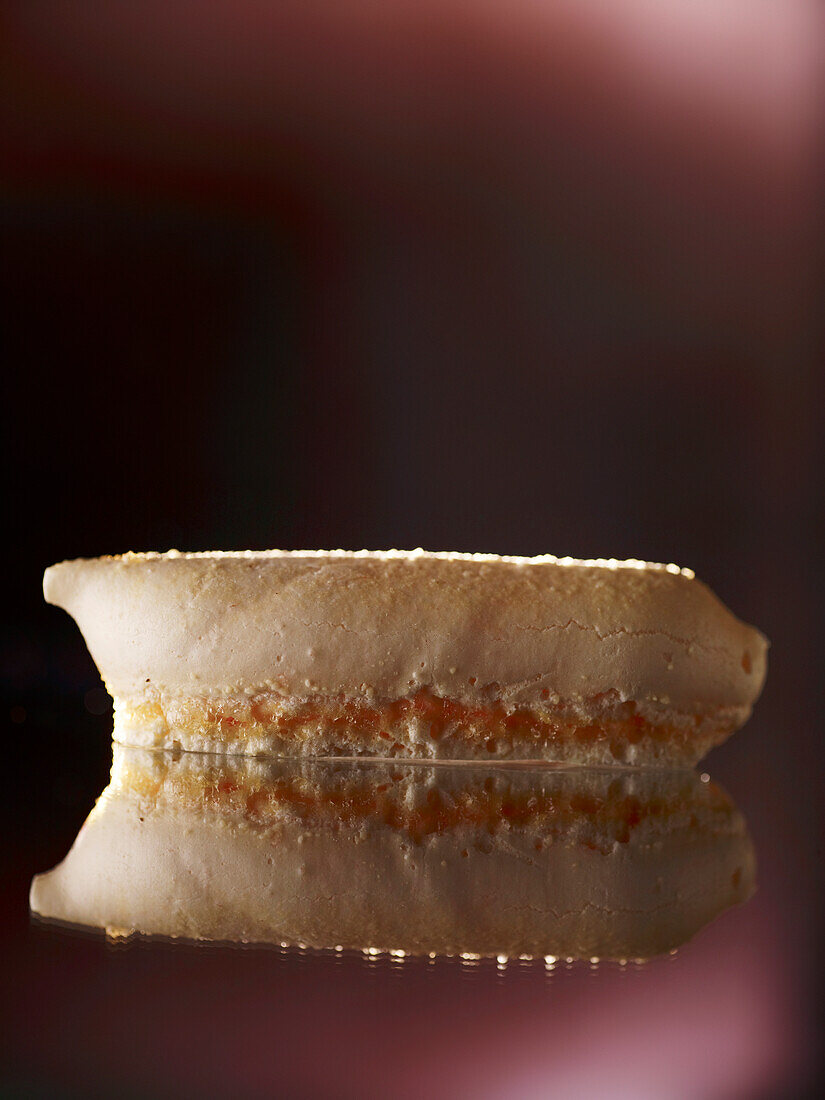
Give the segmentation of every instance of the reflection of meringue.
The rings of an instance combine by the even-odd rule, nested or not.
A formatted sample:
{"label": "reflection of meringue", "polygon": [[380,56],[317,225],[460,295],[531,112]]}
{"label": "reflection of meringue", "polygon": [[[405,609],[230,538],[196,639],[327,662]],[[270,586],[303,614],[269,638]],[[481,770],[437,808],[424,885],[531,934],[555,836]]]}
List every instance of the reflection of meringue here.
{"label": "reflection of meringue", "polygon": [[727,796],[692,772],[634,771],[333,761],[297,762],[164,754],[116,746],[112,778],[63,863],[33,881],[30,907],[39,916],[78,924],[195,939],[298,943],[320,948],[338,946],[426,953],[624,958],[653,956],[681,945],[712,918],[753,892],[754,856],[744,821]]}

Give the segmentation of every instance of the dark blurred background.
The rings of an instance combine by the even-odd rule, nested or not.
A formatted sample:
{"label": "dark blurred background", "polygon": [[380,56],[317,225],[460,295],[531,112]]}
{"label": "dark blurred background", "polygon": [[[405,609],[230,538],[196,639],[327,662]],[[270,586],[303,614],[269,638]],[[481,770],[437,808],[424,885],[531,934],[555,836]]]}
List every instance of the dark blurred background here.
{"label": "dark blurred background", "polygon": [[[778,806],[755,834],[773,853],[780,942],[798,941],[792,1001],[797,1041],[781,1065],[798,1065],[794,1089],[812,1084],[821,960],[821,624],[825,591],[819,561],[825,388],[816,338],[817,138],[820,95],[819,12],[809,3],[477,0],[343,0],[98,3],[6,2],[0,20],[3,430],[7,565],[2,628],[3,707],[15,778],[6,788],[9,957],[39,958],[26,925],[25,890],[32,872],[59,860],[106,778],[110,721],[106,697],[73,622],[40,599],[42,569],[63,558],[148,549],[392,547],[641,558],[686,564],[773,641],[768,685],[752,725],[710,760],[750,816]],[[54,1078],[87,1091],[92,1078],[58,1059]],[[12,1079],[31,1083],[25,1056]]]}

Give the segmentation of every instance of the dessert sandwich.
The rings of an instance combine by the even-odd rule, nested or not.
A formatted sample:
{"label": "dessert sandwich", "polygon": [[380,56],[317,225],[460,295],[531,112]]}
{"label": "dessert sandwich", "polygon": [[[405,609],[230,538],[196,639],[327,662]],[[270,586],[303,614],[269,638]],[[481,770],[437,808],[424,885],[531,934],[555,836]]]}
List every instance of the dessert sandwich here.
{"label": "dessert sandwich", "polygon": [[256,552],[184,554],[172,551],[64,562],[45,571],[44,596],[75,617],[115,704],[114,740],[124,745],[251,755],[362,755],[432,759],[549,760],[583,764],[691,766],[746,721],[765,681],[767,641],[757,630],[737,619],[688,569],[646,563],[416,552]]}

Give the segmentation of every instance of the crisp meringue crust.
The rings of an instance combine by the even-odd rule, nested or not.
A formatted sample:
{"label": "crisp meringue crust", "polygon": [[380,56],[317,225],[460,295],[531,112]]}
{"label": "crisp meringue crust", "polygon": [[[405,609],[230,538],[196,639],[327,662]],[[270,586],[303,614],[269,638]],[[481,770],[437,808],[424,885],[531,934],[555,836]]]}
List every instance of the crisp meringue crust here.
{"label": "crisp meringue crust", "polygon": [[[621,718],[628,702],[650,726],[683,739],[694,720],[699,731],[684,760],[695,759],[745,721],[765,679],[767,641],[757,630],[741,622],[689,571],[651,563],[406,552],[268,552],[181,554],[174,552],[64,562],[46,570],[45,597],[74,615],[116,704],[116,738],[128,742],[212,749],[228,743],[244,752],[245,738],[258,751],[325,751],[323,731],[353,707],[380,709],[427,695],[455,708],[479,712],[485,707],[552,723],[575,712],[577,725]],[[227,730],[224,720],[243,699],[273,714],[322,708],[317,726],[289,734],[282,720]],[[384,732],[410,755],[427,739],[420,729],[402,721]],[[497,754],[524,756],[527,737],[502,738]],[[353,751],[380,752],[376,732],[346,745]],[[477,756],[492,734],[481,728],[463,752]],[[168,722],[168,714],[201,708],[199,723]],[[167,716],[164,722],[139,720],[154,708]],[[532,755],[554,755],[551,736]],[[630,760],[645,763],[649,755],[640,749]],[[604,758],[583,752],[578,757],[593,762]],[[217,725],[202,720],[209,711],[217,716]],[[618,710],[606,715],[605,698]]]}

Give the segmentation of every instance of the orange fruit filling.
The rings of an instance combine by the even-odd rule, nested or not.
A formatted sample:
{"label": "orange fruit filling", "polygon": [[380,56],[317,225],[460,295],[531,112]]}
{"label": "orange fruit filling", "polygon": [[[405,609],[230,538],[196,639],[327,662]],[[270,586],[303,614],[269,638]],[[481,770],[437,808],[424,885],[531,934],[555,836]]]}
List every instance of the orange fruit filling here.
{"label": "orange fruit filling", "polygon": [[[280,735],[300,735],[302,728],[322,728],[337,736],[330,739],[358,746],[359,742],[378,739],[402,748],[396,739],[400,728],[415,720],[425,723],[432,740],[453,739],[482,742],[489,753],[496,753],[500,741],[524,741],[571,740],[584,745],[609,740],[614,757],[621,758],[621,746],[637,744],[645,739],[685,746],[689,737],[684,730],[668,724],[652,722],[637,713],[633,702],[612,705],[599,719],[584,722],[566,714],[543,714],[526,707],[506,708],[502,703],[470,704],[424,691],[379,706],[339,696],[311,701],[285,713],[281,698],[259,698],[243,708],[229,704],[225,709],[211,701],[186,703],[179,722],[159,703],[141,705],[130,712],[136,721],[161,718],[170,728],[189,723],[206,725],[218,736],[268,731]],[[601,698],[597,696],[590,702],[598,706]]]}

